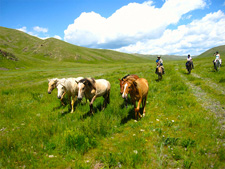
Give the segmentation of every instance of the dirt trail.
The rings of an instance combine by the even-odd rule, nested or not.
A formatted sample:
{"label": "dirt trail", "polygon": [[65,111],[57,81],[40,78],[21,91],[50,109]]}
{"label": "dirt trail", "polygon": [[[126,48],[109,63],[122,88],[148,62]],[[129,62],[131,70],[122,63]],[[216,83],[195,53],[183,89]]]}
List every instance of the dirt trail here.
{"label": "dirt trail", "polygon": [[[221,124],[223,130],[225,130],[225,109],[221,106],[220,102],[208,96],[207,93],[202,90],[201,87],[197,86],[196,86],[187,79],[184,75],[180,74],[180,75],[187,85],[193,92],[193,93],[199,102],[205,110],[209,110],[215,114],[218,119],[220,124]],[[215,83],[211,82],[209,83],[212,85]],[[201,77],[197,75],[199,79]],[[220,90],[223,92],[224,92],[224,90]]]}
{"label": "dirt trail", "polygon": [[191,75],[197,78],[204,80],[206,83],[207,81],[207,85],[212,88],[219,92],[220,93],[224,95],[225,95],[225,88],[224,88],[213,82],[209,79],[208,78],[204,78],[194,73],[191,74]]}

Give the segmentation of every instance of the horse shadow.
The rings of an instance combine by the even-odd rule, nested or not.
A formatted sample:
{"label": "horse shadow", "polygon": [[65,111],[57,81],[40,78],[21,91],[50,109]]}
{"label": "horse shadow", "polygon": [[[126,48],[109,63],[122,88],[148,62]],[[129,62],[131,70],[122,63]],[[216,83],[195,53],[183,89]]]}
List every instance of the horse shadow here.
{"label": "horse shadow", "polygon": [[103,110],[103,106],[100,102],[99,104],[96,105],[98,106],[94,106],[93,109],[93,113],[90,113],[90,110],[83,115],[82,114],[81,119],[85,119],[89,117],[94,116],[94,114],[95,114]]}
{"label": "horse shadow", "polygon": [[[135,116],[135,112],[133,106],[129,111],[127,116],[126,117],[122,119],[120,124],[123,125],[127,123],[128,121],[132,120],[136,120]],[[140,112],[142,116],[143,114],[143,108],[140,108]]]}
{"label": "horse shadow", "polygon": [[[69,104],[68,110],[63,111],[61,114],[62,117],[70,113],[71,111],[71,107]],[[66,102],[63,103],[66,105],[62,105],[60,102],[60,105],[52,109],[54,110],[59,109],[63,107],[66,107],[68,104],[68,102],[64,103]],[[74,110],[73,114],[75,112],[78,104],[83,104],[81,102],[77,100],[74,104]]]}
{"label": "horse shadow", "polygon": [[129,107],[127,106],[132,104],[131,98],[129,96],[126,100],[125,98],[123,102],[120,106],[121,109],[125,108]]}

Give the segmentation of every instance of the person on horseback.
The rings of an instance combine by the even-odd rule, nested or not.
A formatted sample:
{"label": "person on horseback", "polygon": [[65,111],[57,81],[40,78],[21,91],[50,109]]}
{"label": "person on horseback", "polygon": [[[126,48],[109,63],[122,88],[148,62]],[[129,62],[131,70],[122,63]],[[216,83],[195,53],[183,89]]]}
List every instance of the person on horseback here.
{"label": "person on horseback", "polygon": [[216,58],[215,58],[214,62],[215,64],[218,59],[219,62],[221,67],[221,65],[222,61],[220,55],[218,51],[215,53]]}
{"label": "person on horseback", "polygon": [[193,61],[191,56],[190,55],[189,53],[188,56],[186,64],[186,69],[188,69],[188,66],[187,68],[189,61],[191,64],[192,69],[194,69]]}
{"label": "person on horseback", "polygon": [[157,65],[155,73],[157,73],[158,69],[158,67],[160,67],[161,65],[163,72],[164,75],[164,71],[163,60],[161,58],[161,56],[157,56],[156,65]]}

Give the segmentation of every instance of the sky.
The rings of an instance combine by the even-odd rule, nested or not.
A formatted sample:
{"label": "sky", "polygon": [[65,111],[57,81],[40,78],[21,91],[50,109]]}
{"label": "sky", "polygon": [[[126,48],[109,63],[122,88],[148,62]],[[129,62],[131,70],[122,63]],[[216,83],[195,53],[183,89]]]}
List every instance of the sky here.
{"label": "sky", "polygon": [[0,0],[0,26],[19,30],[42,39],[53,37],[75,45],[92,48],[109,49],[127,53],[152,54],[157,54],[162,55],[166,54],[177,55],[198,55],[211,48],[225,44],[225,0]]}

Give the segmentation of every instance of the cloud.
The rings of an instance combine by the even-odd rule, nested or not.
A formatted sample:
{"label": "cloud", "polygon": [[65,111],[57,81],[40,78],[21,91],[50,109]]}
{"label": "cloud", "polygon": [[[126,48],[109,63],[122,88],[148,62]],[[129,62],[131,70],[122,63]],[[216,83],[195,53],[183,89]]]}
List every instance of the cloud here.
{"label": "cloud", "polygon": [[144,42],[138,42],[135,44],[124,47],[117,49],[118,51],[134,53],[142,53],[146,54],[150,53],[159,54],[186,54],[190,53],[193,55],[197,55],[212,47],[221,45],[225,45],[225,31],[224,27],[225,23],[225,15],[220,9],[218,12],[210,13],[201,19],[192,21],[189,25],[180,25],[177,29],[173,30],[167,29],[160,38],[148,40]]}
{"label": "cloud", "polygon": [[37,32],[47,33],[48,31],[48,29],[47,28],[43,28],[38,26],[34,26],[36,27],[33,27],[33,30]]}
{"label": "cloud", "polygon": [[[26,26],[21,27],[23,28],[16,29],[19,30],[28,34],[39,38],[43,40],[50,38],[49,35],[45,34],[49,31],[48,30],[47,28],[42,28],[38,26],[33,27],[33,31],[28,31]],[[56,35],[52,36],[57,39],[61,39],[59,40],[63,39],[58,35]]]}
{"label": "cloud", "polygon": [[102,48],[116,49],[130,46],[140,44],[146,41],[157,39],[161,37],[168,26],[172,24],[177,24],[184,14],[197,9],[204,8],[207,4],[202,0],[167,0],[161,8],[155,8],[153,1],[147,1],[141,4],[139,3],[131,3],[127,5],[122,7],[116,11],[111,16],[107,18],[103,17],[99,14],[94,12],[88,12],[90,13],[83,12],[79,17],[74,20],[74,23],[70,24],[64,32],[64,40],[70,43],[87,47]]}
{"label": "cloud", "polygon": [[17,29],[18,30],[23,32],[27,32],[27,27],[24,26],[24,27]]}
{"label": "cloud", "polygon": [[60,40],[62,39],[60,36],[56,35],[54,36],[53,37]]}

